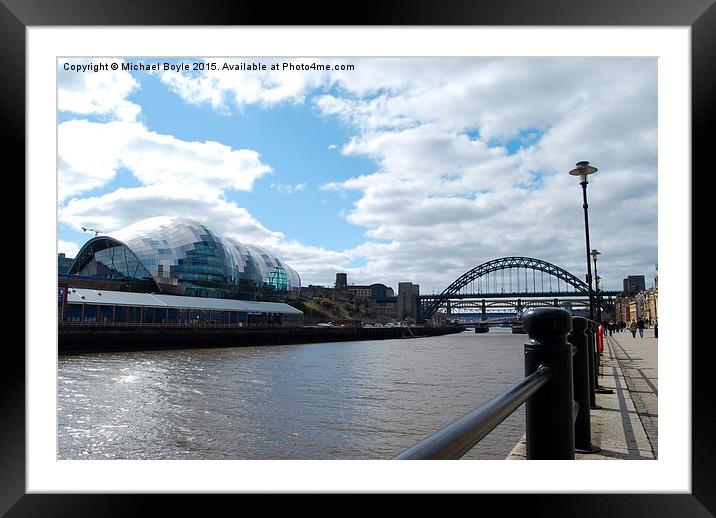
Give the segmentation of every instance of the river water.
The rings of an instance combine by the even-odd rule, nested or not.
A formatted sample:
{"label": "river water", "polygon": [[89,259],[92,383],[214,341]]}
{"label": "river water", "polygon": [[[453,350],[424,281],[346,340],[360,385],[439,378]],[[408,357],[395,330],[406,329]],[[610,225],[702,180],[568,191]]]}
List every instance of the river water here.
{"label": "river water", "polygon": [[[524,378],[524,335],[512,335],[508,329],[495,329],[482,335],[472,332],[425,338],[274,346],[117,353],[91,353],[59,357],[58,380],[58,457],[62,459],[387,459]],[[524,432],[524,405],[477,445],[464,459],[504,459]]]}

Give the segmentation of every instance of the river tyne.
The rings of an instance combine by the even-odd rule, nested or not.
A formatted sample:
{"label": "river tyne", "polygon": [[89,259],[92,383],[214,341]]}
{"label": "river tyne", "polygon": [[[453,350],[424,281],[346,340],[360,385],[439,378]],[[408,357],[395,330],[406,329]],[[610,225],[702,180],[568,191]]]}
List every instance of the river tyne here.
{"label": "river tyne", "polygon": [[[424,338],[232,348],[81,354],[58,357],[58,459],[257,459],[388,459],[524,378],[524,335],[510,333],[508,329],[494,329],[482,335],[471,332]],[[520,408],[468,453],[464,459],[504,459],[524,432],[524,408]]]}

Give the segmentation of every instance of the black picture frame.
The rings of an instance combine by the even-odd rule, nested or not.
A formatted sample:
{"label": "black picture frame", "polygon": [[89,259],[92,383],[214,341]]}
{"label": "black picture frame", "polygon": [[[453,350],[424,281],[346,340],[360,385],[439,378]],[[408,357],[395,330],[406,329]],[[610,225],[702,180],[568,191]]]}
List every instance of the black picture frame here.
{"label": "black picture frame", "polygon": [[[4,72],[0,87],[6,160],[12,157],[17,171],[25,171],[25,28],[30,26],[195,25],[346,25],[349,19],[350,25],[545,26],[682,26],[691,28],[692,62],[692,170],[711,171],[707,164],[707,126],[713,126],[716,91],[716,7],[713,0],[682,0],[678,2],[663,0],[573,0],[569,2],[554,0],[413,1],[409,0],[362,1],[346,19],[346,7],[336,3],[273,3],[217,0],[212,1],[130,0],[115,2],[104,0],[0,0],[0,64]],[[716,471],[714,399],[708,370],[710,347],[693,347],[692,352],[692,492],[688,494],[613,494],[555,495],[549,494],[509,495],[509,502],[499,502],[510,512],[516,504],[528,504],[531,514],[557,516],[716,516]],[[154,497],[138,494],[25,494],[25,354],[13,338],[6,341],[0,406],[0,514],[10,517],[39,516],[125,516],[137,514]],[[163,515],[185,505],[185,499],[174,497],[162,499]],[[669,346],[691,347],[691,323],[685,323],[684,343]],[[484,498],[504,499],[498,495],[480,495]],[[31,324],[31,316],[26,315],[26,326]]]}

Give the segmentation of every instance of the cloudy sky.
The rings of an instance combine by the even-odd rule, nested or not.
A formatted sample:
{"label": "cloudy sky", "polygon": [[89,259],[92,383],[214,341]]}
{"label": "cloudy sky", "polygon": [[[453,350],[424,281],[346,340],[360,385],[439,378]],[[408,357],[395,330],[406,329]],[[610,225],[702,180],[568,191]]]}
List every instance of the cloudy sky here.
{"label": "cloudy sky", "polygon": [[[403,280],[421,284],[421,293],[439,292],[470,268],[494,258],[516,255],[534,257],[559,265],[583,279],[586,267],[581,190],[578,179],[567,175],[579,160],[588,160],[599,169],[589,183],[591,245],[601,251],[598,266],[604,289],[619,289],[626,275],[644,275],[651,287],[657,261],[657,59],[499,58],[260,59],[146,59],[94,59],[58,60],[58,250],[72,256],[92,234],[81,231],[82,226],[110,232],[147,217],[171,215],[200,219],[220,233],[270,249],[298,271],[304,284],[333,285],[336,271],[347,271],[350,284],[382,282],[395,287]],[[216,71],[122,71],[122,63],[165,63],[215,63]],[[352,65],[353,70],[270,70],[273,64]],[[117,63],[118,69],[78,72],[66,65]],[[222,70],[224,64],[264,63],[267,71]]]}

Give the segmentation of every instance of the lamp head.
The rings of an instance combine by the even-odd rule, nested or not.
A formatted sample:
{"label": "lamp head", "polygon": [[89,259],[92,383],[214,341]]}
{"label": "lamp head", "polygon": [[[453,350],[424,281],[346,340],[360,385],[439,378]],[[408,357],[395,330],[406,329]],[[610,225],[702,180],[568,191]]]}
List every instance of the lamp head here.
{"label": "lamp head", "polygon": [[580,177],[580,182],[584,183],[588,183],[587,176],[591,174],[595,173],[599,170],[596,167],[590,166],[588,161],[581,161],[576,164],[577,167],[569,172],[570,175]]}

